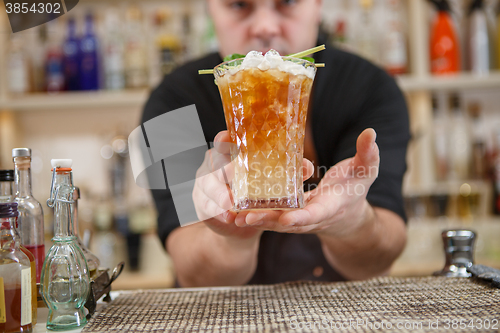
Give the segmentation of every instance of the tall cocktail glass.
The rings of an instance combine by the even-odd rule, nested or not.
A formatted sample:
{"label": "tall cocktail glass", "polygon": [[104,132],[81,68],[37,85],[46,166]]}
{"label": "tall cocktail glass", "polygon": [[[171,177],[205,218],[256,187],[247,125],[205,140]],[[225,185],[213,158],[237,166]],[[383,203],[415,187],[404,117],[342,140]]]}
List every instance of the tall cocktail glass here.
{"label": "tall cocktail glass", "polygon": [[309,61],[290,57],[281,57],[285,65],[262,70],[257,67],[242,67],[243,58],[223,63],[214,68],[214,73],[222,100],[228,132],[234,147],[231,151],[234,169],[234,177],[231,182],[231,188],[235,210],[260,209],[284,209],[303,208],[303,173],[302,166],[306,119],[310,95],[316,70],[315,65]]}

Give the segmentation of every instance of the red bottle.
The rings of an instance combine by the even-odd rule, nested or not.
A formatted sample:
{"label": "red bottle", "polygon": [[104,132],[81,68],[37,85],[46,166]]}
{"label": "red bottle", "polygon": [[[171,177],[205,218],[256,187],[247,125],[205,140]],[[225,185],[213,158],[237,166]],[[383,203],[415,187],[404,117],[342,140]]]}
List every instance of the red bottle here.
{"label": "red bottle", "polygon": [[452,18],[450,15],[450,9],[448,1],[444,0],[430,0],[437,8],[438,12],[431,29],[430,44],[430,49],[431,71],[434,74],[450,74],[459,72],[461,68],[460,63],[460,48],[456,31]]}

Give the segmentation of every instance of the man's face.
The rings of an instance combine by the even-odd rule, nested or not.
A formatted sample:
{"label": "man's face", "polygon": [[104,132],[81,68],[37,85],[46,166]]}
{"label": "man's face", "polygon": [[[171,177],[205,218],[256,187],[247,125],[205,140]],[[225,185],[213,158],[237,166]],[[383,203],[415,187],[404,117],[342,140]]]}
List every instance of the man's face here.
{"label": "man's face", "polygon": [[315,46],[318,32],[318,28],[321,17],[320,13],[322,0],[207,0],[218,38],[220,52],[223,57],[230,54],[237,53],[245,54],[253,50],[260,51],[264,53],[271,49],[275,49],[282,55],[299,52]]}

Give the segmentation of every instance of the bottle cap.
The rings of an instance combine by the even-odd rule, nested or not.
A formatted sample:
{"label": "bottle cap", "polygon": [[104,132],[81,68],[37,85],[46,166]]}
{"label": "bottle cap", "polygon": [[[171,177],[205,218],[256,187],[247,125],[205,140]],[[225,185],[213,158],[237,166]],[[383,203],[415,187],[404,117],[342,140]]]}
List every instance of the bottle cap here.
{"label": "bottle cap", "polygon": [[71,159],[51,159],[51,166],[54,168],[71,168],[72,166],[73,160]]}
{"label": "bottle cap", "polygon": [[469,15],[475,10],[479,10],[483,9],[484,5],[484,1],[482,0],[475,0],[470,4],[469,11]]}
{"label": "bottle cap", "polygon": [[0,170],[0,182],[7,182],[14,181],[14,170]]}
{"label": "bottle cap", "polygon": [[447,0],[428,0],[435,5],[438,11],[450,12],[451,10],[450,6]]}
{"label": "bottle cap", "polygon": [[4,218],[17,217],[18,215],[18,211],[17,209],[18,205],[19,204],[10,202],[11,203],[0,203],[0,218]]}
{"label": "bottle cap", "polygon": [[12,157],[31,157],[31,149],[29,148],[14,148],[12,151]]}

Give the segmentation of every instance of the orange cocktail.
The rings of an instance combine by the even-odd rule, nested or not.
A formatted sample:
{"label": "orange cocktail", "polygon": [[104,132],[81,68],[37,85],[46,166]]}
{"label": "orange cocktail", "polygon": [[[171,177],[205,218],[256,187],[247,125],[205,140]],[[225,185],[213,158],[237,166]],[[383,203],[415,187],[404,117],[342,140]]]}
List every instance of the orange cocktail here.
{"label": "orange cocktail", "polygon": [[229,135],[236,148],[231,151],[234,168],[234,177],[231,184],[235,210],[251,209],[282,209],[303,208],[302,162],[306,119],[310,95],[316,69],[313,63],[298,58],[280,57],[281,63],[276,61],[259,66],[246,66],[242,59],[224,63],[216,67],[214,72],[221,96]]}

